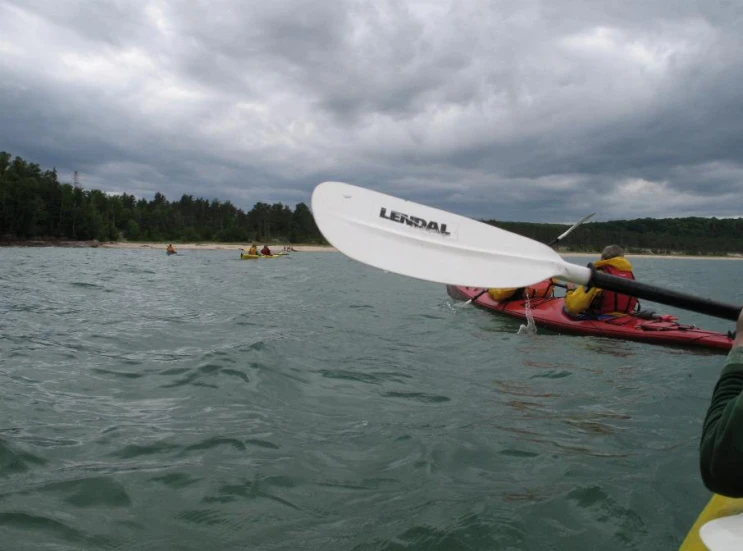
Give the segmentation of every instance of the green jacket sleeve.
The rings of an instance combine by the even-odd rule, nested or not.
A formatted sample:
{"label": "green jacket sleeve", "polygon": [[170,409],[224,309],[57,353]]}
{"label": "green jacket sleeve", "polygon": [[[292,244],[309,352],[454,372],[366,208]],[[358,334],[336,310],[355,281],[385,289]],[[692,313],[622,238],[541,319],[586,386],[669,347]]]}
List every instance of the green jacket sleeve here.
{"label": "green jacket sleeve", "polygon": [[704,422],[700,446],[700,466],[702,478],[705,485],[712,492],[726,496],[738,498],[743,496],[743,347],[735,347],[729,353],[719,380],[714,389],[711,403]]}

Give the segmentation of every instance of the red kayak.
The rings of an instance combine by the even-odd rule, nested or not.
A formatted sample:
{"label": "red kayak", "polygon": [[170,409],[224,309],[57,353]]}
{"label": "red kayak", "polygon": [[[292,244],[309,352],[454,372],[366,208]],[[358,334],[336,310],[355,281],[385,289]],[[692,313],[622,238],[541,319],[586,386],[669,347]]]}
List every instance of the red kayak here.
{"label": "red kayak", "polygon": [[[691,325],[681,325],[673,315],[654,315],[649,319],[633,315],[627,315],[599,320],[587,320],[571,318],[564,311],[564,298],[533,298],[529,301],[534,323],[538,326],[561,333],[568,333],[616,338],[658,344],[709,348],[728,352],[732,345],[732,337],[725,334],[699,329]],[[480,295],[472,304],[490,311],[520,319],[526,319],[525,300],[520,299],[497,302],[493,300],[487,292],[483,293],[484,289],[449,285],[446,290],[453,299],[469,300]]]}

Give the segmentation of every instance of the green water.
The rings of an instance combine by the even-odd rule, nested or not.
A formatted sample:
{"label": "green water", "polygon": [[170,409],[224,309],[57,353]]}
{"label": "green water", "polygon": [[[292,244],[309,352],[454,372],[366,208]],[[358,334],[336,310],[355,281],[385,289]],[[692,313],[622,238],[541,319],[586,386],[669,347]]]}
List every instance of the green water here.
{"label": "green water", "polygon": [[[697,444],[703,417],[724,356],[607,339],[518,334],[519,323],[450,300],[443,286],[376,271],[336,253],[299,253],[276,260],[240,261],[228,251],[185,252],[172,258],[155,251],[83,249],[0,249],[0,548],[11,550],[209,550],[552,550],[675,550],[708,497],[697,472]],[[633,262],[641,280],[740,304],[743,288],[726,294],[729,283],[741,281],[743,263],[733,261],[638,259]],[[730,330],[732,323],[658,306],[706,329]]]}

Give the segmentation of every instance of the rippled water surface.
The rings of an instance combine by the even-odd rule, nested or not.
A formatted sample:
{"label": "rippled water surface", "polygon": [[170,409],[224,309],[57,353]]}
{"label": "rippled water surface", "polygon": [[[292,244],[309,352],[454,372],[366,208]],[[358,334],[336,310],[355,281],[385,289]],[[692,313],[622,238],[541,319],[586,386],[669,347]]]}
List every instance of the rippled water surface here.
{"label": "rippled water surface", "polygon": [[[161,251],[86,249],[5,249],[0,251],[0,549],[235,550],[239,549],[398,550],[675,550],[708,497],[697,471],[697,444],[704,412],[725,356],[621,341],[518,332],[520,324],[450,300],[443,286],[373,270],[336,253],[298,253],[276,260],[240,261],[229,251],[191,251],[169,258]],[[731,282],[741,282],[743,261],[634,259],[641,280],[738,304],[743,303],[743,289],[725,292]],[[728,331],[732,323],[655,306],[706,328]]]}

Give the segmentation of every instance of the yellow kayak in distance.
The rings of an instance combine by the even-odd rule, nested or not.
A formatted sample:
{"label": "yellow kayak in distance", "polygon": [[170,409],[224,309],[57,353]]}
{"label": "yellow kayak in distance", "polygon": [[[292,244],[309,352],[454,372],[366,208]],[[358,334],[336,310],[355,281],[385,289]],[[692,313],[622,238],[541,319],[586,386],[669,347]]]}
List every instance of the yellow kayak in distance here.
{"label": "yellow kayak in distance", "polygon": [[[704,544],[699,534],[700,528],[707,523],[713,520],[743,513],[743,498],[730,498],[714,494],[708,503],[702,511],[681,545],[678,551],[709,551],[708,547]],[[740,548],[743,551],[743,541]]]}
{"label": "yellow kayak in distance", "polygon": [[241,253],[240,258],[243,260],[248,260],[264,258],[268,259],[275,258],[279,258],[283,256],[288,256],[287,253],[281,253],[269,255],[253,255],[245,253]]}

